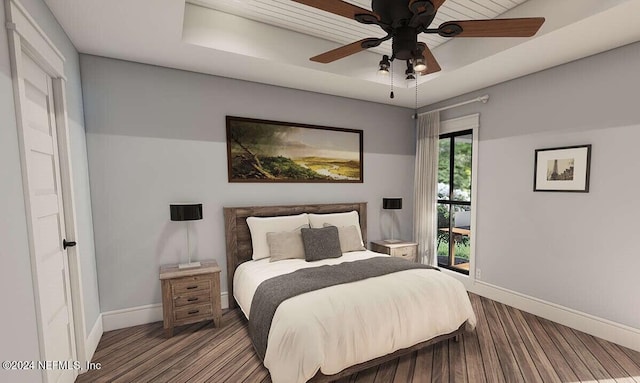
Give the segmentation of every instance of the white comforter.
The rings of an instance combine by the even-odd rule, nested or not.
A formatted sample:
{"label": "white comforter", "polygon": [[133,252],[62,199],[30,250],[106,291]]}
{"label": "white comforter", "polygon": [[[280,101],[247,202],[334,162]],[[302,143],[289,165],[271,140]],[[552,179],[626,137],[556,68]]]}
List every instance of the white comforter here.
{"label": "white comforter", "polygon": [[[305,382],[319,371],[326,375],[335,374],[346,368],[393,352],[453,331],[467,320],[467,329],[472,329],[477,322],[464,286],[460,282],[444,273],[435,270],[415,269],[330,287],[300,295],[287,300],[278,307],[272,322],[264,364],[269,369],[273,383],[292,383]],[[234,275],[234,295],[245,315],[249,317],[252,298],[259,284],[266,279],[302,268],[353,261],[383,255],[367,251],[345,253],[341,258],[312,262],[296,259],[270,263],[268,259],[246,262],[239,266]]]}

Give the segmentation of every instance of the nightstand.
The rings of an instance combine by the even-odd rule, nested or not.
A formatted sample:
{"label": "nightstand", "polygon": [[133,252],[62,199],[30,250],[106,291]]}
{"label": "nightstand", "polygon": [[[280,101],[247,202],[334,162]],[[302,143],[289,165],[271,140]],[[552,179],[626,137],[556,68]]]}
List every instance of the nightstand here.
{"label": "nightstand", "polygon": [[200,267],[184,269],[179,269],[177,265],[164,265],[160,267],[160,278],[162,286],[162,297],[164,325],[166,337],[172,337],[174,327],[209,320],[213,320],[215,326],[220,328],[221,318],[220,269],[216,261],[202,261]]}
{"label": "nightstand", "polygon": [[400,257],[411,261],[416,263],[417,257],[417,248],[418,244],[413,242],[385,242],[383,239],[378,241],[373,241],[369,244],[372,251],[385,254],[388,254],[394,257]]}

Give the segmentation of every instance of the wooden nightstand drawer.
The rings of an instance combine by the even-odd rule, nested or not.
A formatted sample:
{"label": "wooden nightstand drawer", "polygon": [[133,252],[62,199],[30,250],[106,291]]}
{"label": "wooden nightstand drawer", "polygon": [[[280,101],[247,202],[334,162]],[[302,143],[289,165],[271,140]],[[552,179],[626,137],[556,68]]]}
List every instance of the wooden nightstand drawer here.
{"label": "wooden nightstand drawer", "polygon": [[179,269],[178,265],[166,265],[160,267],[160,277],[162,289],[164,328],[167,336],[172,337],[174,326],[189,324],[212,319],[216,327],[220,327],[222,318],[220,287],[220,269],[215,261],[202,261],[200,267]]}
{"label": "wooden nightstand drawer", "polygon": [[189,306],[178,309],[175,310],[175,318],[174,318],[176,322],[181,321],[187,319],[199,319],[200,317],[205,318],[210,317],[213,311],[212,306],[209,302],[208,304],[204,304],[192,306]]}
{"label": "wooden nightstand drawer", "polygon": [[391,251],[390,255],[395,257],[399,257],[414,261],[415,261],[416,257],[416,250],[417,250],[415,246],[411,246],[409,247],[405,247],[395,248],[391,249]]}
{"label": "wooden nightstand drawer", "polygon": [[188,305],[195,305],[200,304],[203,302],[211,302],[211,298],[210,291],[199,291],[177,296],[174,297],[174,307],[180,307]]}
{"label": "wooden nightstand drawer", "polygon": [[405,241],[397,242],[373,241],[370,244],[371,250],[379,253],[388,254],[394,257],[399,257],[416,263],[417,257],[417,243],[411,242],[403,242]]}
{"label": "wooden nightstand drawer", "polygon": [[211,278],[204,276],[198,276],[194,277],[190,277],[177,279],[172,281],[172,290],[174,296],[178,296],[186,294],[191,294],[203,291],[210,291],[211,287]]}

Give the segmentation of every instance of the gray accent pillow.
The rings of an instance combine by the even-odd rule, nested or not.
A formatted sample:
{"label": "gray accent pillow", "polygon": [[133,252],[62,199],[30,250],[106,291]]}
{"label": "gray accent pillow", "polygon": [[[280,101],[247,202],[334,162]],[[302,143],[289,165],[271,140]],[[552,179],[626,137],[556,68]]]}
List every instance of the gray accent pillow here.
{"label": "gray accent pillow", "polygon": [[[338,231],[340,245],[342,253],[345,253],[355,251],[362,251],[367,249],[362,245],[358,228],[354,225],[349,225],[351,226],[337,227]],[[328,223],[324,223],[323,227],[335,226]]]}
{"label": "gray accent pillow", "polygon": [[266,237],[270,254],[270,262],[273,262],[288,259],[305,259],[305,253],[302,239],[301,230],[303,228],[308,228],[308,225],[303,225],[292,231],[274,232],[267,232]]}
{"label": "gray accent pillow", "polygon": [[342,256],[337,226],[330,226],[329,227],[319,228],[304,228],[301,230],[306,261],[316,261],[329,258],[338,258]]}

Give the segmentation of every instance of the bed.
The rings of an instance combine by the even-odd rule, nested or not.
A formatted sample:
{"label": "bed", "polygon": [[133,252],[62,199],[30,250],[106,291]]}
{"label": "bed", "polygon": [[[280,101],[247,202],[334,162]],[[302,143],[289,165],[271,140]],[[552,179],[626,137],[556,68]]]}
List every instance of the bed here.
{"label": "bed", "polygon": [[[458,335],[475,327],[476,320],[465,289],[460,282],[437,270],[429,269],[410,269],[324,288],[289,298],[278,305],[268,326],[268,340],[265,351],[255,347],[270,372],[273,382],[323,382],[335,380],[435,343]],[[271,262],[267,259],[252,260],[253,246],[247,218],[293,216],[303,213],[321,214],[358,212],[361,240],[366,244],[366,203],[345,203],[286,206],[237,207],[224,209],[227,255],[227,276],[230,308],[240,307],[243,313],[255,323],[258,309],[252,318],[251,310],[260,302],[253,299],[257,289],[292,271],[326,265],[351,266],[371,261],[393,261],[388,256],[365,250],[344,253],[341,257],[312,262],[296,259]]]}

